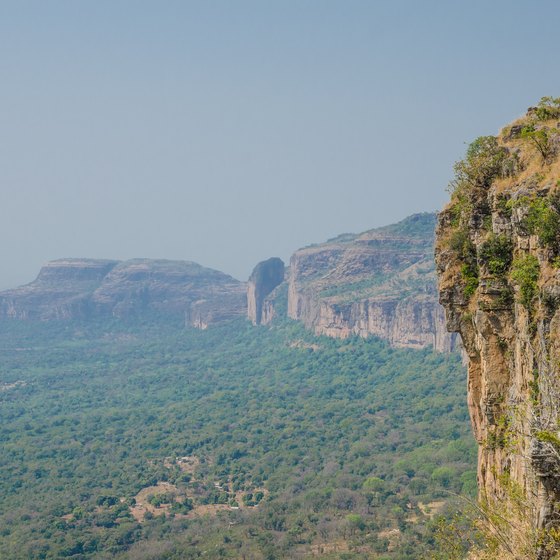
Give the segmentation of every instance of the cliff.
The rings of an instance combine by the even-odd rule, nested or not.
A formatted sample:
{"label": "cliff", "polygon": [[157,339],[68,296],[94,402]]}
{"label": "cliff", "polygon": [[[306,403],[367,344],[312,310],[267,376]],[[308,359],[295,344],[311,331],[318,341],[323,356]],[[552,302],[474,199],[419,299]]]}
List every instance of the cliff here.
{"label": "cliff", "polygon": [[287,316],[302,322],[317,333],[333,337],[364,336],[374,335],[387,340],[394,346],[417,348],[430,347],[445,352],[455,348],[455,337],[446,331],[443,310],[437,300],[433,253],[435,214],[417,214],[395,224],[358,234],[343,234],[325,243],[304,248],[295,252],[287,271],[281,259],[275,257],[257,264],[247,283],[240,282],[221,272],[209,269],[192,262],[142,259],[123,261],[84,259],[61,259],[45,264],[35,281],[15,289],[0,292],[0,319],[41,320],[116,317],[129,320],[139,317],[182,318],[186,324],[199,328],[237,317],[246,316],[256,325],[272,323],[273,319]]}
{"label": "cliff", "polygon": [[560,499],[560,438],[559,425],[560,391],[560,173],[558,120],[560,116],[560,100],[545,98],[525,116],[502,130],[497,137],[481,137],[471,144],[464,159],[456,164],[450,204],[440,213],[437,231],[436,258],[441,302],[446,310],[448,329],[460,333],[468,360],[468,401],[474,432],[479,445],[478,479],[481,496],[487,505],[490,540],[494,543],[495,555],[485,558],[553,558],[559,551]]}
{"label": "cliff", "polygon": [[288,316],[302,322],[317,333],[340,338],[356,335],[364,336],[375,335],[388,340],[395,346],[416,348],[433,347],[439,351],[450,351],[454,346],[454,336],[446,332],[443,310],[438,303],[433,258],[435,215],[426,213],[410,216],[399,223],[358,234],[343,234],[325,243],[308,247],[295,252],[290,261],[288,297]]}
{"label": "cliff", "polygon": [[247,292],[248,316],[254,325],[267,324],[271,322],[274,315],[274,309],[269,300],[266,299],[276,287],[280,285],[284,280],[285,272],[285,266],[283,261],[276,257],[274,257],[257,264],[249,278]]}
{"label": "cliff", "polygon": [[187,324],[203,328],[209,324],[246,314],[245,284],[221,272],[203,267],[195,263],[183,261],[136,259],[122,262],[116,261],[85,259],[64,259],[47,263],[41,270],[36,280],[27,285],[11,290],[0,292],[0,318],[49,320],[54,319],[84,319],[110,316],[130,318],[142,315],[175,316],[184,317]]}

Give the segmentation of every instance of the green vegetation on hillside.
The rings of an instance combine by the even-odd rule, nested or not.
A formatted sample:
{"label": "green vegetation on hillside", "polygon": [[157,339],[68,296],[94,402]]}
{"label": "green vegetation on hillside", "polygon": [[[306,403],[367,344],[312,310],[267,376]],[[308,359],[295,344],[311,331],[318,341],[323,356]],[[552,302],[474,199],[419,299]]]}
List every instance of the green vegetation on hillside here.
{"label": "green vegetation on hillside", "polygon": [[411,215],[396,223],[381,227],[370,231],[382,232],[394,235],[400,235],[427,240],[427,243],[433,243],[437,218],[435,213],[425,212]]}
{"label": "green vegetation on hillside", "polygon": [[459,356],[390,348],[382,341],[354,339],[339,341],[310,335],[297,323],[286,322],[269,329],[250,327],[245,320],[202,331],[159,325],[138,326],[0,322],[0,471],[0,557],[16,560],[67,558],[79,559],[298,558],[360,558],[413,559],[432,549],[436,514],[444,511],[452,493],[475,492],[475,453],[464,400],[464,375]]}

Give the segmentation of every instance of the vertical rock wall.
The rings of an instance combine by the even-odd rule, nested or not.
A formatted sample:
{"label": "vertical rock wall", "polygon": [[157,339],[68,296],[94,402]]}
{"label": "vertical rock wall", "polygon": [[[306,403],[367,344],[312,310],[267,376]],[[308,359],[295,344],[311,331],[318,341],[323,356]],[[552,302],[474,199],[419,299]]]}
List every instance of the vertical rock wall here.
{"label": "vertical rock wall", "polygon": [[288,316],[303,323],[317,334],[340,338],[356,335],[364,337],[372,335],[386,340],[396,347],[420,348],[431,347],[438,351],[448,352],[454,349],[456,338],[446,330],[443,309],[438,302],[433,256],[435,214],[414,214],[397,224],[354,235],[346,234],[325,243],[301,249],[291,257],[288,294]]}
{"label": "vertical rock wall", "polygon": [[[440,213],[436,239],[436,260],[441,301],[446,311],[448,329],[460,333],[468,360],[468,402],[474,433],[479,445],[478,478],[481,496],[492,503],[507,504],[515,491],[515,500],[522,500],[525,511],[515,515],[504,508],[501,513],[510,524],[500,558],[554,558],[559,548],[556,532],[560,519],[560,435],[559,428],[560,390],[559,370],[560,358],[560,167],[558,160],[559,136],[549,114],[539,119],[532,110],[527,116],[503,130],[499,137],[482,137],[471,145],[464,160],[456,165],[455,190],[450,204]],[[546,139],[551,151],[546,157],[540,151],[535,138]]]}
{"label": "vertical rock wall", "polygon": [[247,300],[248,316],[254,325],[265,324],[269,322],[274,314],[270,302],[265,301],[266,297],[278,286],[284,281],[285,269],[283,261],[277,257],[273,257],[257,264],[249,278],[247,292]]}

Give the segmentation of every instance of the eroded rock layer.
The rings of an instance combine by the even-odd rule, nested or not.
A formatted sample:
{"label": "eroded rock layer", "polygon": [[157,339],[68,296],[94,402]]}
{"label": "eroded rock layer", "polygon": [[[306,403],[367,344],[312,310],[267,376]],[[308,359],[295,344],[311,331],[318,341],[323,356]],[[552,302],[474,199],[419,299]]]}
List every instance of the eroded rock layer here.
{"label": "eroded rock layer", "polygon": [[254,325],[267,324],[271,322],[274,315],[273,308],[266,299],[272,291],[284,281],[285,271],[285,267],[284,262],[279,258],[273,257],[257,264],[249,278],[247,295],[248,305],[248,316]]}
{"label": "eroded rock layer", "polygon": [[[503,558],[552,558],[559,550],[556,531],[560,518],[560,435],[559,428],[560,390],[560,164],[558,156],[560,141],[557,124],[560,113],[559,100],[545,100],[525,116],[503,130],[498,137],[481,137],[471,144],[463,161],[457,163],[451,203],[440,213],[437,233],[436,258],[441,302],[446,309],[448,329],[460,333],[468,360],[468,400],[474,432],[479,445],[478,479],[482,497],[502,505],[501,514],[505,519],[503,543],[498,547]],[[503,505],[521,501],[518,513]]]}
{"label": "eroded rock layer", "polygon": [[392,225],[358,234],[343,234],[325,243],[296,251],[287,270],[281,260],[275,257],[259,263],[247,283],[240,282],[225,274],[191,262],[142,259],[123,261],[85,259],[62,259],[48,263],[41,270],[36,280],[27,285],[0,293],[0,319],[36,319],[41,320],[114,317],[130,319],[144,315],[159,318],[182,317],[187,325],[204,328],[211,324],[246,315],[256,325],[268,325],[275,319],[288,316],[303,323],[318,334],[342,338],[353,335],[366,336],[373,335],[387,340],[394,346],[417,348],[431,347],[444,352],[453,350],[456,338],[444,328],[444,313],[438,302],[433,257],[435,214],[418,214]]}
{"label": "eroded rock layer", "polygon": [[435,214],[416,214],[398,223],[356,235],[350,234],[341,235],[323,244],[311,246],[297,251],[291,258],[289,275],[288,316],[301,321],[318,334],[344,338],[354,334],[362,336],[375,335],[388,340],[395,346],[416,348],[433,347],[440,351],[450,351],[454,346],[454,336],[449,334],[445,327],[443,310],[438,302],[433,257]]}
{"label": "eroded rock layer", "polygon": [[246,311],[245,284],[221,272],[203,267],[195,263],[182,261],[135,259],[124,262],[87,259],[64,259],[47,263],[41,270],[36,280],[27,285],[0,293],[0,318],[49,320],[54,319],[83,319],[108,316],[128,318],[149,314],[163,316],[184,316],[186,323],[204,329],[208,324],[243,315]]}

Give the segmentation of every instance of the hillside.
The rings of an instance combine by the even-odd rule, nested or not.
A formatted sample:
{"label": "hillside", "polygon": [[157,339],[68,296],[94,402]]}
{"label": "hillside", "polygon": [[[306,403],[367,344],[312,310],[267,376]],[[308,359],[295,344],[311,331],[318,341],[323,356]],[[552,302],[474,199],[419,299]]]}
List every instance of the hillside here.
{"label": "hillside", "polygon": [[157,316],[169,320],[180,319],[193,326],[205,328],[208,324],[246,315],[245,285],[222,272],[206,268],[192,262],[163,260],[137,259],[121,262],[117,261],[86,259],[62,259],[47,263],[41,270],[36,280],[27,285],[0,293],[0,319],[34,319],[45,320],[68,319],[96,319],[100,317],[119,317],[124,319],[152,317]]}
{"label": "hillside", "polygon": [[117,317],[128,320],[184,321],[185,325],[203,328],[244,315],[255,325],[265,325],[286,317],[299,321],[316,333],[336,338],[345,338],[352,335],[381,337],[396,347],[422,348],[431,347],[444,353],[456,348],[455,336],[445,329],[443,309],[438,302],[433,258],[435,214],[412,215],[398,223],[357,234],[343,234],[326,242],[301,249],[292,254],[288,268],[279,258],[272,258],[257,264],[247,283],[241,282],[223,273],[191,262],[144,259],[121,261],[85,259],[62,259],[47,263],[41,270],[36,280],[22,287],[0,292],[0,320],[12,319],[67,320]]}
{"label": "hillside", "polygon": [[440,351],[448,351],[454,348],[454,337],[446,331],[443,310],[438,303],[433,256],[436,215],[427,213],[413,215],[396,224],[367,231],[357,235],[346,234],[318,245],[313,245],[295,252],[290,261],[288,300],[288,316],[301,321],[318,334],[344,338],[352,334],[363,336],[376,335],[388,340],[393,346],[414,348],[433,347]]}

